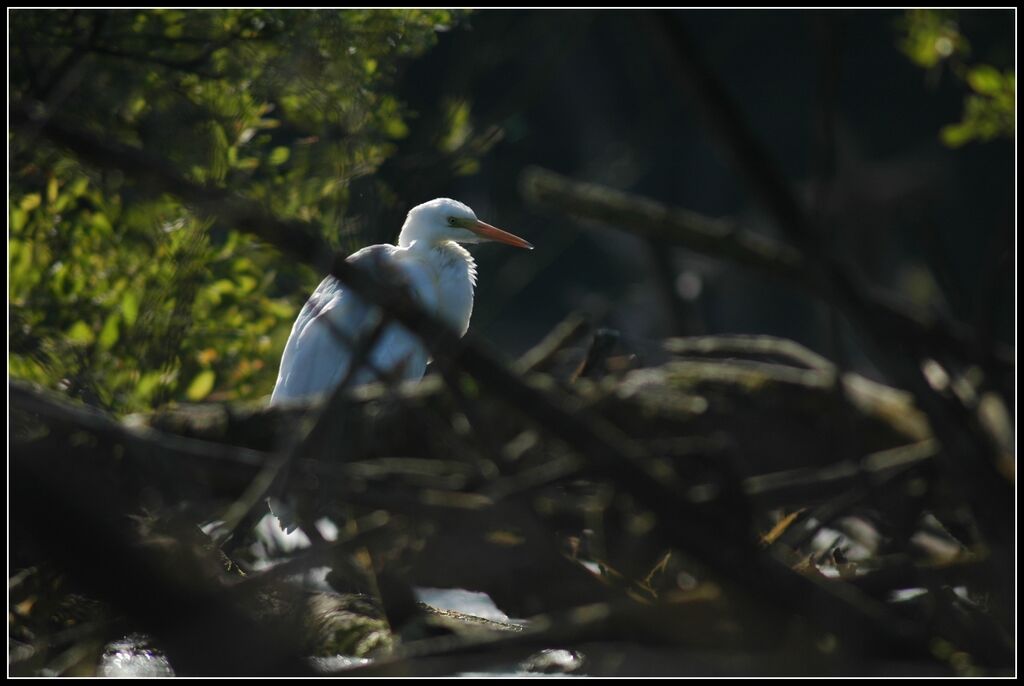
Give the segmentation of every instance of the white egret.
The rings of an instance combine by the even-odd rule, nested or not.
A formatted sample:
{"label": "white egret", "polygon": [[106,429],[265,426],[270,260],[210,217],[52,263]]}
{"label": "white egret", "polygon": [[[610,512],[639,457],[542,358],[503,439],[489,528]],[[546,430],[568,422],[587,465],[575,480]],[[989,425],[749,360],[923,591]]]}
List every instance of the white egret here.
{"label": "white egret", "polygon": [[[327,393],[348,376],[353,384],[372,382],[380,371],[404,380],[418,380],[423,376],[429,355],[419,338],[396,323],[384,328],[360,368],[349,372],[354,346],[377,325],[376,310],[329,275],[321,283],[305,304],[294,324],[282,356],[278,378],[270,404]],[[422,306],[440,318],[462,335],[467,331],[472,311],[476,271],[475,263],[469,252],[459,244],[495,241],[521,248],[533,249],[527,241],[479,220],[468,206],[455,200],[439,198],[413,208],[408,214],[395,245],[383,244],[366,247],[347,258],[349,263],[375,272],[378,278],[406,286]]]}

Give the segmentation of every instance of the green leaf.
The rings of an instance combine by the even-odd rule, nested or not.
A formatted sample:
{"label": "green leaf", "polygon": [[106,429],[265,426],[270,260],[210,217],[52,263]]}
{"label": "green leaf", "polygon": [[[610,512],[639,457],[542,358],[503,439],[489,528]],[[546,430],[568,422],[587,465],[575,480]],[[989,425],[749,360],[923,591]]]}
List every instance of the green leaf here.
{"label": "green leaf", "polygon": [[125,322],[129,327],[134,325],[138,315],[139,305],[139,297],[132,291],[126,291],[122,297],[120,305],[121,311]]}
{"label": "green leaf", "polygon": [[453,152],[463,145],[472,133],[471,113],[469,101],[464,100],[453,100],[445,103],[447,126],[448,130],[440,142],[441,149],[447,152]]}
{"label": "green leaf", "polygon": [[940,135],[942,140],[948,147],[961,147],[972,139],[974,135],[973,127],[963,124],[951,124],[942,128]]}
{"label": "green leaf", "polygon": [[86,322],[79,320],[74,323],[68,330],[66,334],[68,340],[74,343],[87,345],[93,343],[95,339],[95,335],[92,329]]}
{"label": "green leaf", "polygon": [[90,221],[90,223],[93,229],[107,233],[111,232],[113,227],[108,217],[103,213],[97,212],[92,214]]}
{"label": "green leaf", "polygon": [[290,149],[284,146],[278,146],[272,151],[268,159],[269,164],[273,166],[279,166],[288,160],[290,155]]}
{"label": "green leaf", "polygon": [[39,193],[32,193],[23,197],[19,205],[21,209],[27,212],[39,207],[41,203],[41,197]]}
{"label": "green leaf", "polygon": [[471,158],[461,158],[455,163],[454,168],[455,173],[460,176],[478,174],[480,167],[480,165],[478,160]]}
{"label": "green leaf", "polygon": [[981,65],[971,69],[967,77],[968,82],[973,90],[981,94],[990,95],[995,95],[1003,88],[1003,79],[998,70],[991,66],[987,65]]}
{"label": "green leaf", "polygon": [[409,128],[402,119],[396,116],[388,119],[384,122],[384,131],[387,136],[394,139],[400,139],[406,137],[409,132]]}
{"label": "green leaf", "polygon": [[294,318],[295,314],[295,308],[292,304],[285,300],[278,300],[268,299],[263,304],[265,311],[274,316],[283,319],[287,319]]}
{"label": "green leaf", "polygon": [[155,371],[144,374],[135,386],[134,393],[141,401],[148,402],[162,384],[163,376],[162,372]]}
{"label": "green leaf", "polygon": [[246,275],[241,275],[238,279],[238,289],[241,294],[247,294],[252,292],[257,286],[259,282],[253,277]]}
{"label": "green leaf", "polygon": [[28,213],[19,207],[11,207],[10,226],[12,233],[19,233],[24,227],[28,220]]}
{"label": "green leaf", "polygon": [[68,189],[68,193],[74,197],[78,197],[84,194],[88,188],[89,181],[88,177],[81,176],[72,183]]}
{"label": "green leaf", "polygon": [[119,338],[120,334],[120,313],[114,312],[107,317],[99,335],[98,344],[101,350],[108,350],[112,348]]}
{"label": "green leaf", "polygon": [[34,283],[38,275],[33,273],[33,257],[34,247],[32,243],[12,238],[9,242],[9,271],[10,289],[9,302],[15,302],[24,291],[26,287],[30,288],[30,284]]}
{"label": "green leaf", "polygon": [[208,369],[200,372],[191,382],[186,392],[186,397],[192,401],[197,402],[209,395],[213,388],[215,383],[216,375],[213,370]]}

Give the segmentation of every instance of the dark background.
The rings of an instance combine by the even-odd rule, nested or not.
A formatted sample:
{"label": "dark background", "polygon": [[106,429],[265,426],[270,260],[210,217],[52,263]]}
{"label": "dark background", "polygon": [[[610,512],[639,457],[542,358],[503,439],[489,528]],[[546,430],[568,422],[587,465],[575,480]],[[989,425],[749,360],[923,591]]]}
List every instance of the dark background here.
{"label": "dark background", "polygon": [[[410,204],[436,196],[451,196],[470,204],[483,219],[528,238],[538,248],[528,255],[489,245],[474,249],[482,271],[472,330],[513,354],[524,350],[571,310],[593,311],[598,323],[621,329],[625,348],[640,351],[650,340],[674,334],[767,333],[795,338],[832,357],[847,356],[856,367],[872,372],[854,344],[835,351],[826,308],[803,295],[727,265],[676,249],[661,247],[607,228],[582,226],[565,216],[532,210],[519,191],[523,169],[536,165],[717,217],[740,217],[744,227],[779,236],[715,146],[661,50],[666,22],[679,22],[726,89],[838,253],[855,263],[866,279],[894,295],[991,329],[1000,340],[1013,340],[1013,145],[1005,139],[948,149],[939,138],[941,127],[961,120],[967,86],[943,65],[929,71],[913,63],[900,49],[902,11],[682,11],[657,15],[630,11],[480,11],[442,38],[436,47],[404,70],[396,91],[426,124],[446,98],[469,100],[476,130],[499,126],[503,139],[482,158],[478,174],[456,177],[386,164],[381,173]],[[1012,68],[1014,18],[1008,10],[958,13],[959,30],[970,42],[970,61]],[[659,277],[659,259],[682,275],[684,296],[674,303]],[[400,145],[399,158],[426,146],[414,121],[411,136]],[[357,188],[353,203],[372,202]],[[377,225],[400,226],[400,215]],[[393,240],[389,227],[376,239]]]}
{"label": "dark background", "polygon": [[[223,53],[207,51],[203,13],[173,19],[145,9],[155,28],[127,24],[133,15],[63,11],[13,14],[10,261],[11,280],[12,456],[11,601],[18,673],[94,673],[100,650],[123,630],[86,604],[75,628],[60,616],[81,585],[163,641],[178,673],[304,673],[289,623],[266,635],[224,602],[224,564],[194,524],[221,517],[230,502],[262,516],[262,476],[286,473],[310,520],[322,513],[379,538],[375,561],[398,588],[379,593],[404,641],[425,636],[406,584],[484,588],[514,617],[586,605],[607,593],[688,591],[721,573],[733,588],[682,607],[679,624],[630,608],[604,630],[643,649],[607,672],[904,673],[1008,673],[1012,663],[1015,560],[1012,365],[987,349],[993,339],[1014,344],[1014,138],[945,146],[940,132],[964,117],[968,67],[1014,68],[1015,36],[1011,11],[956,12],[950,15],[971,49],[927,70],[901,50],[907,13],[868,11],[481,11],[453,18],[399,12],[358,21],[356,12],[253,11],[251,33]],[[264,408],[294,312],[323,274],[242,234],[269,235],[267,213],[325,233],[346,250],[394,240],[410,207],[440,195],[464,200],[484,219],[533,242],[534,252],[476,245],[481,277],[470,335],[511,357],[523,353],[573,311],[620,332],[619,351],[656,365],[658,343],[667,336],[730,333],[772,334],[798,340],[840,363],[914,394],[869,391],[816,368],[811,381],[763,384],[764,370],[716,386],[716,366],[701,367],[694,392],[669,369],[650,374],[650,398],[601,394],[551,364],[572,395],[523,382],[474,348],[433,352],[456,371],[435,395],[397,395],[318,410],[311,438],[297,439],[295,408]],[[861,291],[834,299],[859,318],[854,327],[806,290],[795,290],[731,264],[532,204],[522,182],[535,167],[716,217],[782,242],[792,239],[764,212],[701,118],[674,55],[696,53],[778,167],[764,176],[788,183],[821,240],[798,245],[808,261],[829,251],[889,296],[970,324],[967,345],[954,345],[919,322],[895,317]],[[379,476],[337,471],[347,488],[282,462],[208,459],[221,441],[312,461],[366,462]],[[803,578],[821,566],[848,573],[861,562],[865,594],[833,597]],[[449,488],[499,494],[492,509],[436,511],[419,507]],[[469,107],[472,143],[491,135],[496,144],[464,153],[445,148],[453,102]],[[275,105],[288,116],[232,151],[253,156],[245,168],[228,154],[229,144]],[[866,552],[852,563],[839,537],[821,546],[814,535],[843,517]],[[231,81],[227,94],[208,101],[183,83],[208,62],[219,64],[199,85]],[[341,589],[364,590],[349,552],[339,547],[333,567]],[[220,204],[239,190],[259,211],[253,228]],[[952,389],[916,369],[934,357],[958,382]],[[131,424],[158,429],[151,437],[113,421],[118,412],[156,409]],[[564,554],[610,565],[597,581],[566,562]],[[356,153],[377,147],[386,161],[351,176]],[[365,107],[331,107],[358,88],[378,89]],[[393,518],[364,530],[356,511],[394,509]],[[808,283],[836,289],[847,274],[824,280],[804,263]],[[649,455],[678,469],[675,479],[657,480]],[[928,586],[915,604],[894,601],[892,591]],[[435,461],[420,474],[392,458],[409,455]],[[400,134],[387,134],[387,102],[401,113]],[[387,78],[371,80],[364,55],[376,55]],[[879,322],[894,323],[917,340],[894,340]],[[882,447],[906,462],[871,467]],[[233,553],[251,542],[241,536],[217,542]],[[671,393],[672,412],[659,413],[661,390]],[[142,95],[141,120],[124,113]],[[778,487],[778,470],[801,471]],[[269,109],[243,112],[247,97]],[[117,281],[122,264],[140,278]],[[205,441],[183,447],[171,434]]]}

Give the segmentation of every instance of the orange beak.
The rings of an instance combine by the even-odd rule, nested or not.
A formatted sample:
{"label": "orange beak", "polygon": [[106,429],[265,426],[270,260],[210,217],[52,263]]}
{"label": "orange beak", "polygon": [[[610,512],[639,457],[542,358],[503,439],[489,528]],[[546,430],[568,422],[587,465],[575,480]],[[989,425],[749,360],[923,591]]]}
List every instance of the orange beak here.
{"label": "orange beak", "polygon": [[521,248],[533,250],[533,246],[528,242],[521,238],[484,222],[479,220],[475,222],[467,222],[464,227],[486,240],[498,242]]}

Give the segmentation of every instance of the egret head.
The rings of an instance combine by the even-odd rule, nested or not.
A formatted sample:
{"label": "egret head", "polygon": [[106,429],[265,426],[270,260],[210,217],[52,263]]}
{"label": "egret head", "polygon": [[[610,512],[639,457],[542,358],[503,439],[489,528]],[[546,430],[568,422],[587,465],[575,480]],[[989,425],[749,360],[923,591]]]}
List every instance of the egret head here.
{"label": "egret head", "polygon": [[417,206],[409,212],[399,237],[399,246],[408,247],[414,242],[430,248],[447,241],[462,243],[475,243],[487,241],[495,241],[522,248],[532,249],[532,245],[518,237],[479,220],[471,208],[464,204],[455,200],[444,198],[438,198]]}

